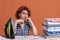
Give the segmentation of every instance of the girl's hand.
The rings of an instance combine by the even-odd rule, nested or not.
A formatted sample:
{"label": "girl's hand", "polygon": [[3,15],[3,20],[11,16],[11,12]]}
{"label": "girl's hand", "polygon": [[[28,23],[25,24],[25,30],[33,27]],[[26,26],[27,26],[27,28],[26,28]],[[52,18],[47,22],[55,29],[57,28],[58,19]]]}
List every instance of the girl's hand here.
{"label": "girl's hand", "polygon": [[20,24],[24,24],[24,20],[22,19],[20,19],[19,22]]}
{"label": "girl's hand", "polygon": [[30,18],[26,19],[31,22],[31,19]]}

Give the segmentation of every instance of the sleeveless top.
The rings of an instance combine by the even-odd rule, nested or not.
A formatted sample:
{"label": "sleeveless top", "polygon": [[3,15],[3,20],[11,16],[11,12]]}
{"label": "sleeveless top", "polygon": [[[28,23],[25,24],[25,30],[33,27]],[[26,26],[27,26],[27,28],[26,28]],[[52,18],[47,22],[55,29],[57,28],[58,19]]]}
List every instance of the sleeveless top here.
{"label": "sleeveless top", "polygon": [[29,31],[31,27],[30,26],[30,22],[29,21],[25,21],[23,30],[18,22],[18,25],[17,23],[16,34],[14,35],[19,36],[25,36],[29,35]]}

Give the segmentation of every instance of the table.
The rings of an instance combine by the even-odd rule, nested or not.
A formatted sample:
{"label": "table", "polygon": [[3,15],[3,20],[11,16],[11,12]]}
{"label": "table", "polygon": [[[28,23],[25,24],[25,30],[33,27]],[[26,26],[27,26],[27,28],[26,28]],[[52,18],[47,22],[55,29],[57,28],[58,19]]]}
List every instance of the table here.
{"label": "table", "polygon": [[0,36],[0,40],[60,40],[60,37],[47,37],[47,39],[44,38],[40,36],[15,36],[15,39],[10,39]]}

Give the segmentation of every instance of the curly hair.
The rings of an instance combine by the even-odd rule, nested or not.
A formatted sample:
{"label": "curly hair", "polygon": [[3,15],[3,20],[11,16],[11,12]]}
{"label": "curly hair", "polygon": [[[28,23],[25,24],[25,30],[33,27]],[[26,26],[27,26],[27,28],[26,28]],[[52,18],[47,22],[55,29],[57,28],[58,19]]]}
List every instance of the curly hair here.
{"label": "curly hair", "polygon": [[20,15],[23,10],[29,11],[28,12],[28,17],[30,17],[31,13],[30,15],[30,11],[26,6],[22,6],[19,8],[18,9],[16,12],[16,18],[19,19],[20,19],[19,13]]}

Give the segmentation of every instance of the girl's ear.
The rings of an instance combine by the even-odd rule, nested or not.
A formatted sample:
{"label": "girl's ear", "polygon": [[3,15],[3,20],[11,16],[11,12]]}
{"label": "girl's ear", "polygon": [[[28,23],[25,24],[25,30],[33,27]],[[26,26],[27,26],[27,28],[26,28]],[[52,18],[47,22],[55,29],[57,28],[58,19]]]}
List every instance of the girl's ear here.
{"label": "girl's ear", "polygon": [[21,14],[18,14],[19,17]]}
{"label": "girl's ear", "polygon": [[20,20],[21,15],[20,12],[18,15],[18,16]]}

